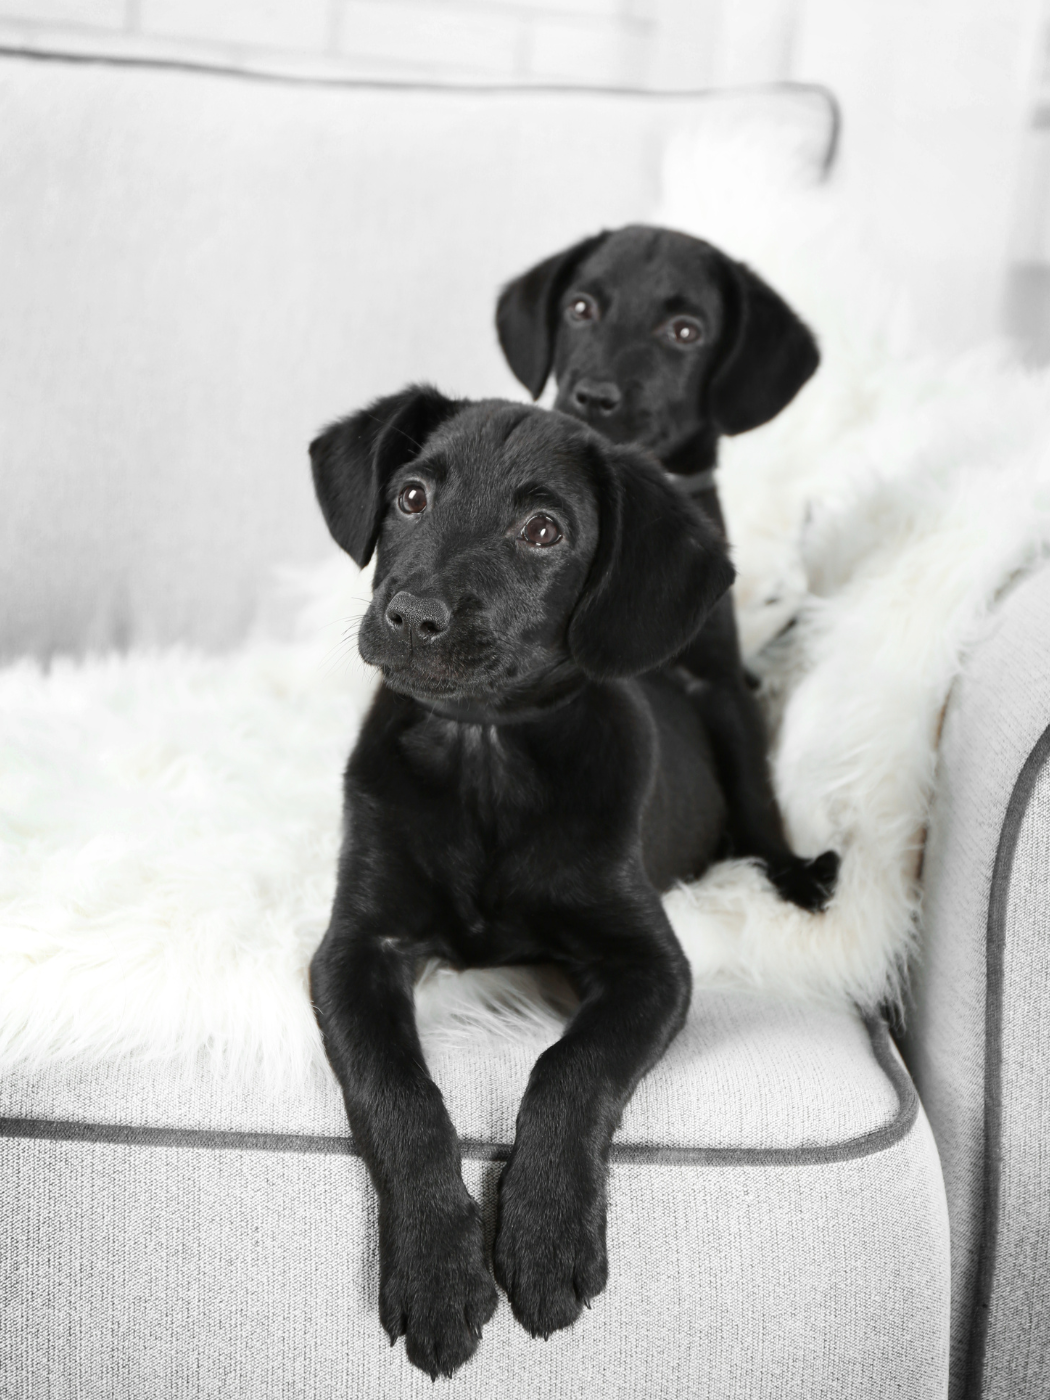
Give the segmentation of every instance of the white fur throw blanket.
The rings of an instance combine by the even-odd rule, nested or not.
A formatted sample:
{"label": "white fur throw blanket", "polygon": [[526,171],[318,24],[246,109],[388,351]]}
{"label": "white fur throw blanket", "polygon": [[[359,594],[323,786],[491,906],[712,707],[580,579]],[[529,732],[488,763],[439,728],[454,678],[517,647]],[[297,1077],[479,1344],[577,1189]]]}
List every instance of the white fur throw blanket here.
{"label": "white fur throw blanket", "polygon": [[[954,676],[998,594],[1050,547],[1050,378],[1021,371],[994,349],[952,360],[920,353],[895,299],[849,229],[833,188],[804,191],[730,140],[716,154],[684,143],[668,155],[665,202],[652,219],[704,234],[767,275],[818,332],[825,360],[816,378],[773,425],[725,444],[719,478],[740,577],[735,593],[746,653],[764,679],[775,736],[775,782],[795,847],[806,854],[834,846],[844,854],[839,888],[828,912],[813,917],[777,899],[755,866],[731,861],[665,901],[700,984],[741,984],[794,996],[874,1004],[898,997],[919,930],[916,872],[933,777],[939,720]],[[306,992],[306,964],[327,923],[338,843],[341,771],[373,684],[342,633],[366,593],[352,566],[339,557],[311,578],[296,643],[253,642],[223,659],[174,651],[55,663],[46,674],[28,661],[0,672],[0,1063],[122,1051],[191,1055],[207,1046],[237,1063],[296,1073],[315,1061],[320,1048]],[[549,1038],[558,1026],[525,974],[430,974],[418,994],[425,1041],[468,1024]]]}

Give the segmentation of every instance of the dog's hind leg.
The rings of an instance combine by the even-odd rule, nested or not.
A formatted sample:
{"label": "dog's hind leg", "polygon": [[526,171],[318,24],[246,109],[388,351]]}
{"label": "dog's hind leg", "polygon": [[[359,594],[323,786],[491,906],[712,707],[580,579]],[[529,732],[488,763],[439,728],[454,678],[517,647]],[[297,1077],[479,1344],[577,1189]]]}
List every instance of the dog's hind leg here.
{"label": "dog's hind leg", "polygon": [[838,854],[829,850],[811,860],[794,854],[787,841],[769,775],[764,724],[756,699],[741,673],[739,681],[697,681],[689,685],[708,731],[727,806],[727,833],[731,855],[760,858],[779,895],[804,909],[817,912],[825,907],[834,890],[839,866]]}
{"label": "dog's hind leg", "polygon": [[810,860],[796,855],[787,842],[769,771],[765,722],[740,660],[731,600],[728,596],[717,605],[695,642],[676,661],[696,679],[685,683],[702,716],[710,738],[719,779],[727,805],[727,839],[732,856],[760,858],[779,895],[804,909],[816,912],[824,908],[834,891],[840,857],[830,850]]}

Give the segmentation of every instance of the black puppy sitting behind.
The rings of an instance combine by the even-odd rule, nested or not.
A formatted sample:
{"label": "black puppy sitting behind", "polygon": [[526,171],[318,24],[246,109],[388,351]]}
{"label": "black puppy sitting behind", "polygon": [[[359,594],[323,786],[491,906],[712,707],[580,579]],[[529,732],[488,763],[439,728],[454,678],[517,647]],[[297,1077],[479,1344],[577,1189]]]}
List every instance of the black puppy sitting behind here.
{"label": "black puppy sitting behind", "polygon": [[463,1184],[457,1133],[425,1065],[415,1025],[412,989],[417,959],[434,954],[460,967],[557,962],[577,989],[581,1003],[561,1039],[538,1059],[519,1109],[515,1141],[500,1181],[494,1269],[518,1320],[537,1337],[568,1326],[607,1282],[605,1171],[610,1141],[630,1094],[684,1022],[690,994],[690,969],[664,913],[658,891],[704,870],[721,842],[726,810],[702,721],[674,674],[653,670],[685,647],[734,576],[719,534],[640,449],[614,446],[564,415],[502,402],[453,402],[427,388],[410,388],[330,427],[310,448],[318,497],[333,537],[362,566],[377,548],[373,598],[359,631],[359,650],[384,676],[344,775],[346,829],[330,926],[311,964],[312,994],[328,1057],[341,1083],[352,1132],[379,1195],[380,1318],[392,1341],[404,1334],[408,1359],[432,1375],[451,1373],[471,1356],[497,1303],[476,1206]]}
{"label": "black puppy sitting behind", "polygon": [[[718,438],[750,430],[770,420],[789,403],[820,363],[814,336],[780,297],[752,271],[705,242],[667,229],[632,226],[590,237],[537,265],[505,287],[496,308],[499,339],[511,369],[535,399],[553,370],[558,390],[555,407],[586,422],[616,443],[637,442],[652,451],[725,533],[714,477]],[[742,664],[731,598],[726,597],[678,660],[700,683],[694,693],[710,733],[729,810],[727,837],[731,854],[760,857],[780,895],[809,910],[823,908],[834,887],[839,857],[832,851],[807,861],[794,855],[787,843],[768,773],[764,724]]]}

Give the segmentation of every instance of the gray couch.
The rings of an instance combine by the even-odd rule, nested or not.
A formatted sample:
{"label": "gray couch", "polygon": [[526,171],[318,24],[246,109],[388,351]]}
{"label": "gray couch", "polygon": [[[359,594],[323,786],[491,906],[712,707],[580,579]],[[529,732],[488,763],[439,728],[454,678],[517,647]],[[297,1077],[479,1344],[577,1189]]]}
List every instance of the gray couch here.
{"label": "gray couch", "polygon": [[923,956],[916,978],[905,1053],[938,1144],[948,1201],[952,1250],[952,1396],[1033,1397],[1050,1391],[1050,862],[1050,568],[1044,565],[1002,599],[987,635],[971,656],[951,695],[942,732],[936,792],[923,865]]}
{"label": "gray couch", "polygon": [[[303,476],[302,445],[325,418],[413,376],[470,394],[515,392],[492,344],[491,297],[502,276],[584,231],[646,215],[660,146],[670,131],[706,119],[704,104],[633,104],[630,100],[416,95],[255,85],[229,78],[0,59],[0,285],[7,333],[0,339],[0,652],[10,656],[182,640],[221,649],[255,621],[269,567],[319,558],[327,545]],[[1016,586],[952,694],[925,862],[925,954],[903,1060],[883,1022],[742,993],[698,992],[687,1028],[632,1101],[612,1152],[609,1288],[572,1330],[536,1343],[500,1307],[474,1361],[441,1390],[453,1397],[530,1397],[1037,1397],[1050,1391],[1050,1208],[1045,1187],[1050,1101],[1042,1068],[1050,1038],[1050,766],[1050,569]],[[210,1069],[119,1059],[0,1076],[0,1395],[15,1400],[433,1395],[378,1328],[375,1204],[330,1077],[320,1075],[308,1095],[243,1094]],[[511,1043],[432,1064],[463,1140],[466,1178],[488,1216],[531,1056]],[[747,108],[822,155],[809,99],[776,94]]]}

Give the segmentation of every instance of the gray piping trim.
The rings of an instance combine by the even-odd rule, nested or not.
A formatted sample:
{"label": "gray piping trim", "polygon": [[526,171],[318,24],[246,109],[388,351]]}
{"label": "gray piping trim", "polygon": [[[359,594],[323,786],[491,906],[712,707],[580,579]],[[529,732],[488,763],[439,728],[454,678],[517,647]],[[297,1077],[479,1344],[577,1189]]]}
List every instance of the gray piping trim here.
{"label": "gray piping trim", "polygon": [[995,1280],[1001,1189],[1002,1077],[1002,1042],[1006,928],[1014,858],[1022,826],[1039,776],[1050,758],[1050,725],[1042,733],[1026,759],[1011,794],[1001,828],[991,882],[987,922],[985,1031],[983,1221],[963,1392],[965,1400],[979,1400],[982,1394],[991,1299]]}
{"label": "gray piping trim", "polygon": [[[840,1143],[786,1148],[729,1148],[654,1146],[613,1142],[609,1161],[622,1164],[727,1166],[744,1165],[810,1166],[859,1158],[891,1148],[908,1134],[918,1114],[918,1098],[912,1082],[894,1050],[888,1029],[881,1017],[866,1020],[874,1057],[894,1088],[898,1101],[897,1112],[886,1125]],[[0,1117],[0,1137],[131,1146],[292,1152],[312,1154],[358,1155],[350,1137],[128,1126],[30,1118]],[[461,1138],[461,1153],[467,1160],[504,1161],[510,1154],[510,1145]]]}
{"label": "gray piping trim", "polygon": [[243,68],[206,60],[153,58],[142,56],[38,49],[0,44],[0,57],[72,64],[154,69],[229,77],[251,81],[310,87],[465,94],[514,95],[526,94],[619,97],[647,100],[702,100],[724,96],[726,92],[741,93],[785,92],[816,96],[827,105],[829,124],[827,142],[820,168],[820,180],[827,180],[835,164],[841,142],[842,110],[835,93],[825,84],[787,80],[739,85],[731,89],[708,88],[656,89],[633,86],[620,87],[569,83],[466,83],[290,73],[262,68]]}

